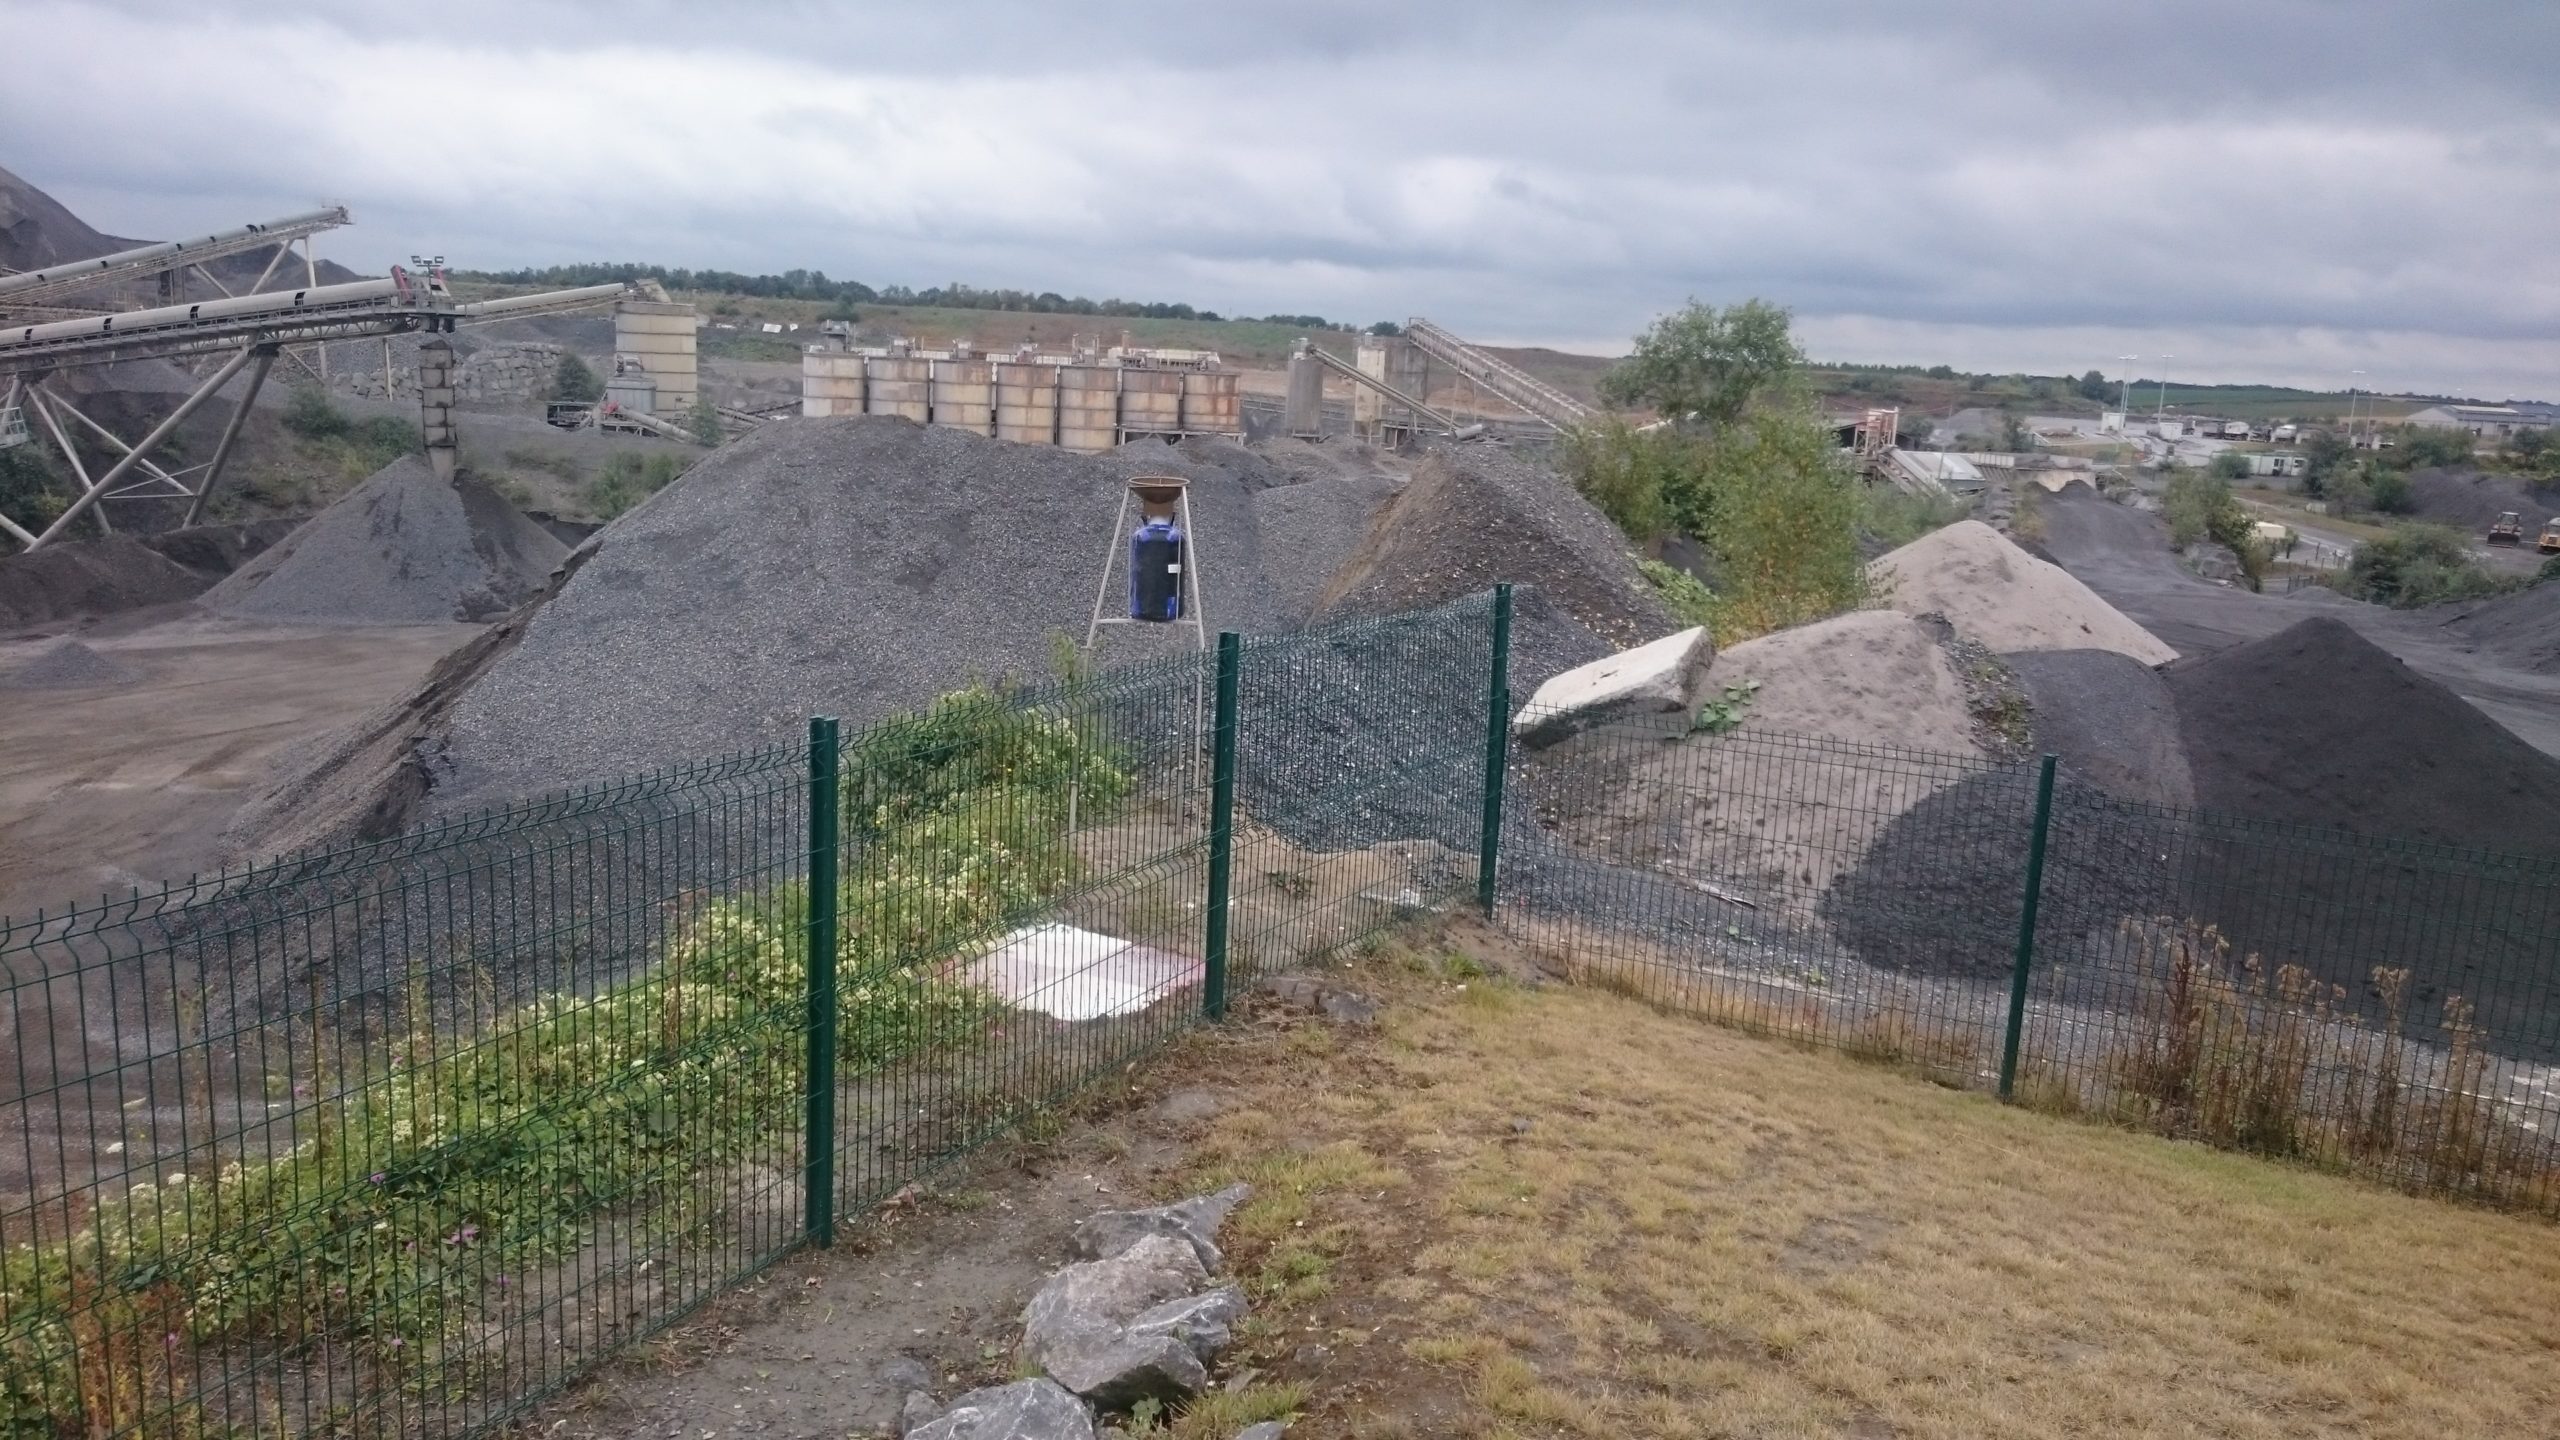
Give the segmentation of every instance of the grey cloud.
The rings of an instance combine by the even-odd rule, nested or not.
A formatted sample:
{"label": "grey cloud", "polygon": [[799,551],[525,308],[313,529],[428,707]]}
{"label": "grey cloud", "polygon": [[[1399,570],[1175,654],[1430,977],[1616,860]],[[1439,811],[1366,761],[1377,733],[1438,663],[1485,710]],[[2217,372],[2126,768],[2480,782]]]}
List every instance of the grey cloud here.
{"label": "grey cloud", "polygon": [[[1188,300],[1228,311],[1313,310],[1371,318],[1419,309],[1508,338],[1621,336],[1684,296],[1770,295],[1861,343],[1904,343],[1921,325],[1976,353],[2012,333],[2021,353],[2146,330],[2281,359],[2284,334],[2432,336],[2397,349],[2451,369],[2473,343],[2490,378],[2541,363],[2532,342],[2560,331],[2560,274],[2545,237],[2560,191],[2560,13],[2541,1],[2181,0],[2122,7],[1988,0],[1923,7],[1858,0],[1749,4],[1196,4],[739,5],[510,3],[324,4],[235,15],[142,0],[83,5],[0,0],[0,33],[42,33],[62,63],[0,92],[4,161],[127,233],[165,233],[331,194],[356,203],[364,229],[329,243],[378,262],[429,245],[479,265],[627,257],[755,270],[807,265],[880,283],[983,283]],[[119,92],[104,81],[120,35],[147,33],[172,62]],[[2305,343],[2304,364],[2353,346]]]}

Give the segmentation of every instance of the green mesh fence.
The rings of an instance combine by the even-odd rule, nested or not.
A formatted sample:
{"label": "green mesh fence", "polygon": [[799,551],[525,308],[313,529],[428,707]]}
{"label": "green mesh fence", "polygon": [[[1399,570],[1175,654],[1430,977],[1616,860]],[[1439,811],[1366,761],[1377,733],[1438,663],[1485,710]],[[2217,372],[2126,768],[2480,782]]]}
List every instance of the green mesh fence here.
{"label": "green mesh fence", "polygon": [[1485,906],[1510,937],[1570,976],[1731,1025],[1833,1047],[2044,1107],[2369,1175],[2410,1188],[2558,1212],[2560,864],[2236,821],[2116,801],[2068,769],[1693,727],[1689,717],[1509,717],[1507,595],[1414,615],[1243,641],[1035,688],[965,695],[853,736],[813,720],[807,742],[634,778],[150,893],[0,925],[0,994],[15,1045],[0,1069],[0,1436],[482,1434],[697,1304],[1224,1011],[1263,977],[1337,954],[1401,920]]}
{"label": "green mesh fence", "polygon": [[[1743,729],[1717,734],[1674,716],[1626,720],[1553,739],[1518,757],[1500,872],[1504,925],[1578,978],[1741,1028],[1817,1043],[2037,1106],[2341,1170],[2420,1190],[2560,1214],[2560,863],[2166,809],[2115,799],[2067,767],[1915,753]],[[1557,727],[1558,716],[1527,715],[1524,728]]]}
{"label": "green mesh fence", "polygon": [[855,736],[814,721],[808,741],[477,814],[383,843],[321,853],[0,926],[0,992],[15,1043],[0,1080],[0,1437],[229,1434],[460,1435],[484,1432],[712,1295],[1013,1128],[1077,1087],[1167,1043],[1270,970],[1314,961],[1473,885],[1491,607],[1485,604],[1159,660],[1035,689],[965,695]]}

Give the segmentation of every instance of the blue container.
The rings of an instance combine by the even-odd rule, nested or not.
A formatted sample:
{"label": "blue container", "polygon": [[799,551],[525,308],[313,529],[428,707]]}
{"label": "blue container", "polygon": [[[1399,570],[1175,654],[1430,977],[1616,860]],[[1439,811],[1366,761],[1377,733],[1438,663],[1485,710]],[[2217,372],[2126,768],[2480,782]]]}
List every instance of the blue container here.
{"label": "blue container", "polygon": [[1185,539],[1180,527],[1168,519],[1150,519],[1131,534],[1129,562],[1130,619],[1143,622],[1166,623],[1180,619]]}

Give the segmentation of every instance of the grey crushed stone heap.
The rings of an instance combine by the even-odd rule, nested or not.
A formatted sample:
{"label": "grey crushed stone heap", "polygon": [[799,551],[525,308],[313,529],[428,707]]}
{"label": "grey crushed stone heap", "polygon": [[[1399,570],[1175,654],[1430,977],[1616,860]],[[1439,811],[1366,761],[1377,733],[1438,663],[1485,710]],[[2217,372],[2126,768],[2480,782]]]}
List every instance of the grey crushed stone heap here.
{"label": "grey crushed stone heap", "polygon": [[538,594],[567,548],[483,483],[466,474],[450,485],[438,480],[424,457],[412,455],[396,460],[204,594],[203,605],[221,615],[290,623],[404,624],[488,620]]}
{"label": "grey crushed stone heap", "polygon": [[[434,804],[444,813],[573,783],[789,739],[815,714],[836,714],[852,732],[979,680],[1048,678],[1058,637],[1082,638],[1128,477],[1170,472],[1188,475],[1209,626],[1261,633],[1302,623],[1305,603],[1358,540],[1359,498],[1273,507],[1273,545],[1260,501],[1299,479],[1234,444],[1149,442],[1094,457],[882,417],[792,420],[767,426],[704,458],[689,474],[590,541],[566,583],[526,619],[524,638],[461,699],[439,757]],[[1189,627],[1110,627],[1098,656],[1108,666],[1191,645]]]}
{"label": "grey crushed stone heap", "polygon": [[125,684],[140,678],[142,673],[73,639],[64,638],[36,647],[21,660],[0,653],[0,689],[68,688]]}

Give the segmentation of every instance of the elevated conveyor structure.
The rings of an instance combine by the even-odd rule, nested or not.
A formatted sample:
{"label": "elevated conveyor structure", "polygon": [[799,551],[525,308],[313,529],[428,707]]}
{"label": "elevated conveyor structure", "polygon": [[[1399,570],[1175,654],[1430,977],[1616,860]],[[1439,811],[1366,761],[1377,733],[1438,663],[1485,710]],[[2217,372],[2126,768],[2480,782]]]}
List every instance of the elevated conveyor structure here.
{"label": "elevated conveyor structure", "polygon": [[[462,304],[450,298],[439,267],[417,277],[396,266],[390,277],[100,315],[0,329],[0,412],[0,435],[27,433],[21,406],[43,422],[83,490],[73,503],[38,532],[0,513],[0,531],[31,551],[55,540],[104,499],[185,498],[190,519],[200,518],[264,377],[281,347],[302,342],[450,330],[461,324],[557,312],[613,302],[628,294],[628,286],[611,284]],[[127,446],[43,385],[54,370],[145,359],[165,359],[206,354],[229,356],[142,440]],[[251,376],[218,445],[193,486],[152,462],[150,453],[243,369]],[[119,458],[92,476],[53,412],[58,411],[101,433]]]}
{"label": "elevated conveyor structure", "polygon": [[330,207],[174,241],[159,242],[122,251],[12,274],[0,274],[0,313],[19,314],[19,307],[87,291],[123,280],[143,278],[273,246],[281,260],[283,248],[316,232],[350,224],[349,212],[342,206]]}
{"label": "elevated conveyor structure", "polygon": [[1593,413],[1590,407],[1465,341],[1423,317],[1413,317],[1406,324],[1405,335],[1421,352],[1450,367],[1474,383],[1560,432],[1587,421]]}
{"label": "elevated conveyor structure", "polygon": [[1310,357],[1314,362],[1359,385],[1370,389],[1439,427],[1443,433],[1454,433],[1461,428],[1460,422],[1420,400],[1316,346],[1310,341],[1302,339],[1300,353]]}

